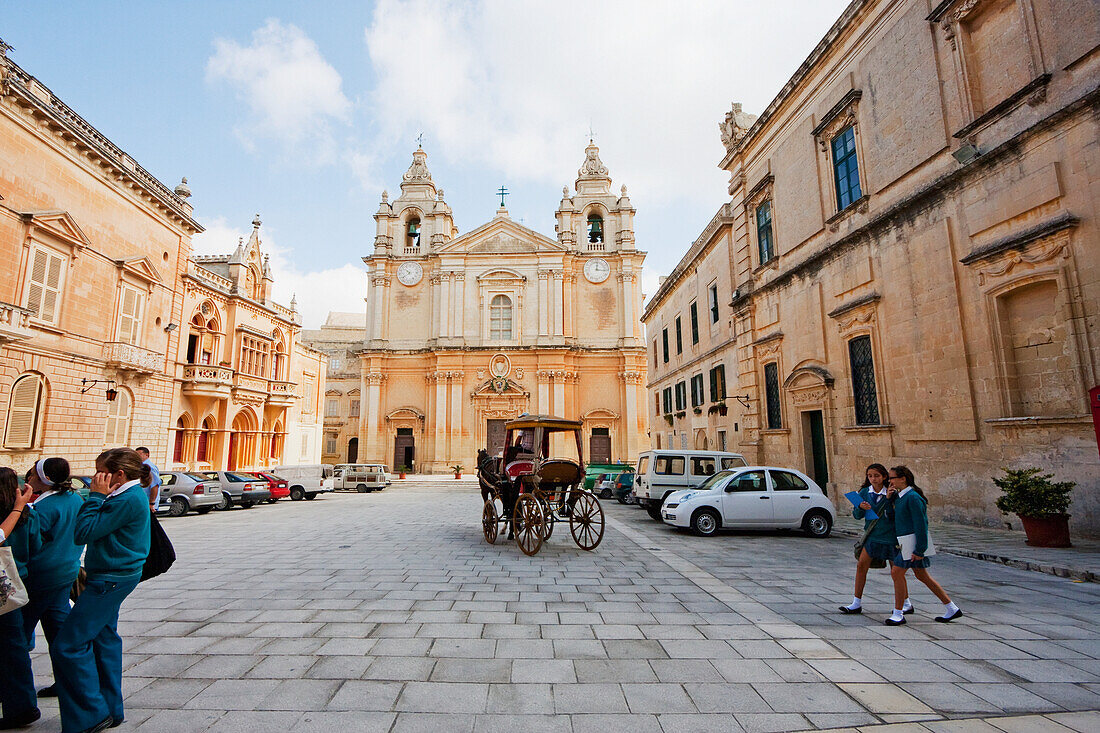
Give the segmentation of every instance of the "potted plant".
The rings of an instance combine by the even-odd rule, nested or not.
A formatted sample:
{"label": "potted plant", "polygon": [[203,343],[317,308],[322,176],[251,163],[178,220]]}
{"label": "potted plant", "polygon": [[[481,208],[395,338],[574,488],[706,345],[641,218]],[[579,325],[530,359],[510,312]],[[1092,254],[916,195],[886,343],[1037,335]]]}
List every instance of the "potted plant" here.
{"label": "potted plant", "polygon": [[405,465],[400,465],[397,469],[399,475],[398,478],[402,480],[406,478],[406,475],[409,469],[409,467]]}
{"label": "potted plant", "polygon": [[702,413],[702,409],[700,406],[697,406],[693,407],[693,413],[696,415],[701,415]]}
{"label": "potted plant", "polygon": [[669,426],[672,426],[674,420],[672,415],[670,414],[665,414],[664,417],[665,420]]}
{"label": "potted plant", "polygon": [[463,469],[464,468],[462,464],[457,464],[451,467],[454,473],[454,477],[456,480],[461,478]]}
{"label": "potted plant", "polygon": [[1041,469],[1033,467],[1020,469],[1004,469],[1004,477],[992,479],[1004,494],[996,500],[997,509],[1006,514],[1014,513],[1019,516],[1027,537],[1027,545],[1042,547],[1071,547],[1067,511],[1072,499],[1069,492],[1077,485],[1073,482],[1052,482],[1053,474],[1041,474]]}

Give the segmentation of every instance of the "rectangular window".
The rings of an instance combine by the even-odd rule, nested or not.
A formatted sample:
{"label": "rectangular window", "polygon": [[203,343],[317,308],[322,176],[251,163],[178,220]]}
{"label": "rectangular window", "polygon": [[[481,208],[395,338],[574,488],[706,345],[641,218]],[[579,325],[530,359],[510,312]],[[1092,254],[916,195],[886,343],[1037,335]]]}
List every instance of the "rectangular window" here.
{"label": "rectangular window", "polygon": [[710,383],[711,401],[716,402],[722,400],[726,397],[726,387],[724,365],[717,365],[710,370]]}
{"label": "rectangular window", "polygon": [[335,357],[329,359],[329,369],[334,371],[339,369],[340,365],[340,359]]}
{"label": "rectangular window", "polygon": [[[303,377],[303,387],[302,412],[305,414],[313,414],[315,406],[315,384],[312,376],[308,375]],[[305,450],[303,449],[303,457],[307,456]]]}
{"label": "rectangular window", "polygon": [[761,266],[775,257],[772,218],[772,206],[771,201],[766,201],[757,207],[756,214],[758,250]]}
{"label": "rectangular window", "polygon": [[336,398],[329,398],[326,403],[325,417],[337,417],[339,413],[338,408],[338,402]]}
{"label": "rectangular window", "polygon": [[833,138],[831,142],[838,211],[842,211],[862,196],[859,180],[858,164],[854,141],[854,126],[848,126]]}
{"label": "rectangular window", "polygon": [[675,385],[676,409],[678,411],[686,410],[687,395],[686,382],[680,381]]}
{"label": "rectangular window", "polygon": [[658,366],[658,345],[656,340],[654,340],[653,345],[653,364],[655,370]]}
{"label": "rectangular window", "polygon": [[662,331],[663,357],[663,362],[667,364],[669,361],[669,348],[668,329],[664,328]]}
{"label": "rectangular window", "polygon": [[689,308],[690,316],[690,321],[692,341],[693,346],[699,344],[699,333],[698,314],[697,303],[692,301]]}
{"label": "rectangular window", "polygon": [[682,328],[681,318],[677,317],[675,321],[675,328],[676,346],[677,354],[682,354],[683,349]]}
{"label": "rectangular window", "polygon": [[301,459],[305,460],[310,457],[310,448],[309,433],[303,433],[301,437]]}
{"label": "rectangular window", "polygon": [[349,413],[351,417],[359,417],[360,411],[360,400],[355,399],[350,401],[350,409]]}
{"label": "rectangular window", "polygon": [[725,430],[717,430],[717,444],[718,450],[723,451],[727,451],[727,436]]}
{"label": "rectangular window", "polygon": [[657,456],[654,465],[654,473],[658,475],[683,475],[686,462],[684,456]]}
{"label": "rectangular window", "polygon": [[704,383],[702,374],[692,375],[691,382],[691,402],[693,407],[697,407],[703,404],[705,400]]}
{"label": "rectangular window", "polygon": [[45,323],[53,324],[57,323],[64,267],[64,258],[44,249],[35,248],[33,252],[32,265],[28,283],[26,307],[30,310],[36,319]]}
{"label": "rectangular window", "polygon": [[123,286],[120,295],[120,313],[119,318],[117,340],[132,345],[138,345],[140,338],[142,319],[144,307],[144,294],[133,288]]}
{"label": "rectangular window", "polygon": [[328,454],[335,454],[337,451],[337,441],[336,436],[329,435],[326,439],[326,445],[325,452]]}
{"label": "rectangular window", "polygon": [[697,476],[710,476],[714,474],[716,463],[714,457],[691,457],[691,474]]}
{"label": "rectangular window", "polygon": [[776,362],[770,362],[764,366],[765,388],[767,419],[767,428],[771,430],[777,430],[782,428],[782,423],[778,374],[778,367]]}
{"label": "rectangular window", "polygon": [[245,336],[242,340],[241,354],[239,367],[240,371],[248,375],[262,377],[266,377],[267,362],[269,346],[267,342],[256,338]]}
{"label": "rectangular window", "polygon": [[655,400],[655,415],[661,415],[661,396],[659,392],[654,394]]}
{"label": "rectangular window", "polygon": [[667,414],[672,412],[672,387],[665,387],[662,394],[663,398],[664,413]]}
{"label": "rectangular window", "polygon": [[718,322],[720,315],[718,301],[718,293],[717,284],[712,284],[708,290],[708,294],[711,322],[712,324]]}
{"label": "rectangular window", "polygon": [[856,425],[876,425],[880,423],[873,359],[870,336],[860,336],[849,341],[848,345],[855,410]]}

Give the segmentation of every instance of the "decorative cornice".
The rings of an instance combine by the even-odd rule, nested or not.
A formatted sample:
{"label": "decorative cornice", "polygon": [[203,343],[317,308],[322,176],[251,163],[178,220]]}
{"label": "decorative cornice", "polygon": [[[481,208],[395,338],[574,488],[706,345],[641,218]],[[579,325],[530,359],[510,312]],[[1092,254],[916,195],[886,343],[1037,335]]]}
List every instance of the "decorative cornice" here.
{"label": "decorative cornice", "polygon": [[964,139],[972,133],[1012,110],[1026,99],[1030,101],[1033,95],[1041,93],[1040,100],[1045,96],[1045,89],[1051,78],[1051,73],[1045,73],[1032,80],[1020,89],[979,116],[952,135],[957,139]]}
{"label": "decorative cornice", "polygon": [[826,130],[835,119],[844,113],[852,105],[860,100],[863,92],[859,89],[851,89],[830,110],[823,115],[821,122],[812,130],[811,134],[816,137]]}
{"label": "decorative cornice", "polygon": [[1068,229],[1076,227],[1079,223],[1080,219],[1069,212],[1063,212],[1058,215],[1037,225],[981,246],[959,260],[963,265],[970,265],[979,262],[992,259],[1007,251],[1014,250],[1022,250],[1030,243]]}
{"label": "decorative cornice", "polygon": [[873,292],[842,304],[827,314],[830,318],[838,318],[846,313],[865,305],[879,301],[881,297],[877,292]]}

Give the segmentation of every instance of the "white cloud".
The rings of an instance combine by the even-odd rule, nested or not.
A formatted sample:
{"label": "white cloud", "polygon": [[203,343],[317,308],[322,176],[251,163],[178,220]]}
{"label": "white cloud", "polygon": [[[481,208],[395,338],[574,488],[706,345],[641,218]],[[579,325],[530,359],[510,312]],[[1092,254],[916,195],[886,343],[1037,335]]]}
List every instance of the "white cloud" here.
{"label": "white cloud", "polygon": [[296,26],[270,19],[253,33],[250,46],[242,46],[233,39],[219,38],[214,41],[214,54],[208,59],[206,71],[208,81],[228,83],[249,109],[249,115],[237,124],[236,131],[243,144],[251,150],[258,149],[264,140],[276,142],[287,152],[319,162],[329,162],[339,148],[333,132],[334,123],[345,124],[350,121],[352,105],[343,92],[341,75],[323,57],[315,42]]}
{"label": "white cloud", "polygon": [[[290,258],[290,249],[278,245],[271,231],[265,228],[261,232],[261,246],[264,253],[269,255],[274,278],[273,293],[275,302],[288,306],[292,297],[296,297],[298,310],[302,315],[304,328],[318,328],[330,311],[365,312],[366,272],[364,268],[351,264],[320,270],[303,270],[296,266]],[[220,217],[205,225],[205,231],[192,239],[192,251],[195,255],[232,253],[242,237],[247,241],[252,229],[236,228]]]}

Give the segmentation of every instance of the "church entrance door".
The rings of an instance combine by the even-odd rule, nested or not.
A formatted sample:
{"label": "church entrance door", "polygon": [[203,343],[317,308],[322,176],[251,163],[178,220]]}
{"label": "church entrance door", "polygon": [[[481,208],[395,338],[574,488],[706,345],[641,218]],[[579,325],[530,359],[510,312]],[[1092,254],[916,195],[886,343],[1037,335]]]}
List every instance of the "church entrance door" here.
{"label": "church entrance door", "polygon": [[403,465],[410,471],[415,471],[415,438],[413,434],[412,428],[398,428],[395,438],[394,462],[393,469],[398,472]]}
{"label": "church entrance door", "polygon": [[505,428],[506,420],[502,419],[487,419],[486,424],[486,430],[487,440],[486,447],[490,456],[494,456],[503,450],[506,432]]}
{"label": "church entrance door", "polygon": [[347,452],[347,463],[356,463],[358,456],[358,438],[351,438],[348,443]]}
{"label": "church entrance door", "polygon": [[596,464],[606,464],[611,462],[611,440],[608,428],[593,428],[590,440],[589,463]]}

